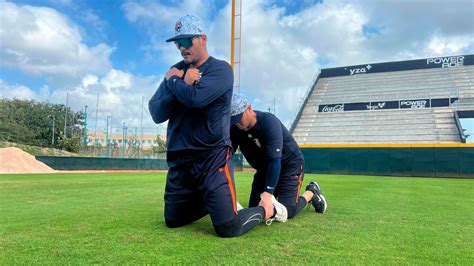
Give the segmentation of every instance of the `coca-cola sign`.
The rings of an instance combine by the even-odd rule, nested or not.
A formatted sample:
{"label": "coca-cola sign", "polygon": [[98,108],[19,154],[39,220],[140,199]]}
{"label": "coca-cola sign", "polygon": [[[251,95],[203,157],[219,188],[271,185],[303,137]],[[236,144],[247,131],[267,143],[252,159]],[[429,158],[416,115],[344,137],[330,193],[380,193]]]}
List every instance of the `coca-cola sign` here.
{"label": "coca-cola sign", "polygon": [[319,106],[318,112],[326,112],[324,113],[331,112],[343,112],[344,110],[344,104],[331,104],[333,105],[329,105]]}

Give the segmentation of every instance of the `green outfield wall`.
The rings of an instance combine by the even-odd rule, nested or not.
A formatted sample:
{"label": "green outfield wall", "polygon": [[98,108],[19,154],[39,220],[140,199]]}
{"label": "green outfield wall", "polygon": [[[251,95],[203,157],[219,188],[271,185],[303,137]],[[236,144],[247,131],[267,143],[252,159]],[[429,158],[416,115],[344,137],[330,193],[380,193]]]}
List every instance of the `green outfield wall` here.
{"label": "green outfield wall", "polygon": [[[71,157],[49,156],[36,156],[36,159],[56,170],[168,170],[166,159],[147,159],[125,158],[88,157]],[[242,170],[243,164],[243,158],[241,154],[236,154],[234,157],[234,166],[236,170]]]}
{"label": "green outfield wall", "polygon": [[71,157],[49,156],[36,156],[36,159],[56,170],[166,170],[168,167],[165,159],[146,159],[124,158],[87,157]]}
{"label": "green outfield wall", "polygon": [[344,145],[301,145],[305,160],[305,173],[341,174],[362,175],[416,176],[423,177],[444,177],[467,178],[474,178],[474,145],[470,144],[438,144],[414,145],[406,144],[390,145],[386,144],[364,145]]}

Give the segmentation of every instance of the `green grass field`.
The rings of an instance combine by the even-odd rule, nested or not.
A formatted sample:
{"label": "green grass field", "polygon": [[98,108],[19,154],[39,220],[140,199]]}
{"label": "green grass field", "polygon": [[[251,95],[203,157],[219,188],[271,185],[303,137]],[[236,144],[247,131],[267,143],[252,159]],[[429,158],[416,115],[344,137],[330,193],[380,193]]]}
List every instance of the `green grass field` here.
{"label": "green grass field", "polygon": [[[316,214],[312,208],[303,210],[296,218],[285,223],[274,222],[271,226],[261,225],[242,237],[230,239],[221,239],[214,233],[209,216],[183,228],[169,229],[165,227],[163,217],[163,196],[165,181],[165,173],[116,173],[108,174],[4,175],[0,175],[0,265],[23,264],[281,264],[458,264],[474,265],[474,180],[362,176],[306,175],[304,184],[315,178],[319,181],[329,204],[327,214]],[[240,202],[246,205],[249,193],[252,173],[236,173],[237,193]]]}

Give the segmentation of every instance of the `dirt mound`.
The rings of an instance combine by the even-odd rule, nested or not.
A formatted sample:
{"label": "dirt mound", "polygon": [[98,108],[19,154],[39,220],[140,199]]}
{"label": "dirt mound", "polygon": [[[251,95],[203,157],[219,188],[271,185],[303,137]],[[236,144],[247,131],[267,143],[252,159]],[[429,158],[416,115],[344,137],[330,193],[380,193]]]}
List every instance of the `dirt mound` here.
{"label": "dirt mound", "polygon": [[5,148],[0,148],[0,173],[52,173],[57,172],[45,164],[41,162],[36,160],[35,157],[29,154],[18,148],[12,147]]}

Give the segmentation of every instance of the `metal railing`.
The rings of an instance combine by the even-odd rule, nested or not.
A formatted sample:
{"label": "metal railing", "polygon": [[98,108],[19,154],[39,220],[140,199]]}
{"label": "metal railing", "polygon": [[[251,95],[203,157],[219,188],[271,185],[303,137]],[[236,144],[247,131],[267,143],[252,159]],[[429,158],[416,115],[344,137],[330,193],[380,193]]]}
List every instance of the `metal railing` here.
{"label": "metal railing", "polygon": [[316,84],[318,81],[321,73],[321,69],[319,69],[310,84],[310,85],[303,96],[297,109],[298,111],[290,127],[290,133],[293,133],[297,123],[301,116],[304,108],[308,100],[316,86]]}
{"label": "metal railing", "polygon": [[464,130],[462,127],[459,117],[458,113],[456,110],[454,113],[454,117],[457,130],[458,130],[459,136],[461,140],[462,143],[466,143],[468,136],[465,135]]}

